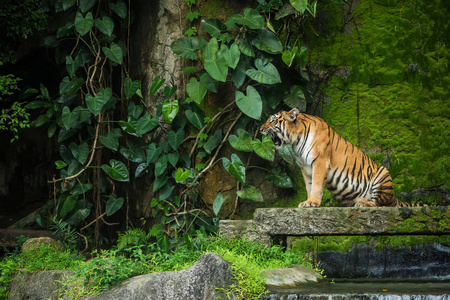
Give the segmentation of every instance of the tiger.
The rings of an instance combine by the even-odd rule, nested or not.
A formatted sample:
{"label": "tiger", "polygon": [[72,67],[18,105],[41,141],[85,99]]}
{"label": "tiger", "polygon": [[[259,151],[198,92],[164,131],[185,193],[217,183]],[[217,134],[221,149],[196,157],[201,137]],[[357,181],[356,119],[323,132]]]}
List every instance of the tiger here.
{"label": "tiger", "polygon": [[419,206],[415,204],[403,202],[395,198],[392,180],[388,171],[384,166],[379,166],[363,152],[336,133],[322,118],[302,113],[296,107],[288,111],[281,111],[270,116],[260,128],[261,133],[270,137],[276,149],[281,149],[285,143],[292,145],[295,162],[301,169],[305,183],[307,195],[307,200],[300,203],[298,207],[319,207],[322,201],[324,186],[328,189],[340,206],[370,207],[387,206]]}

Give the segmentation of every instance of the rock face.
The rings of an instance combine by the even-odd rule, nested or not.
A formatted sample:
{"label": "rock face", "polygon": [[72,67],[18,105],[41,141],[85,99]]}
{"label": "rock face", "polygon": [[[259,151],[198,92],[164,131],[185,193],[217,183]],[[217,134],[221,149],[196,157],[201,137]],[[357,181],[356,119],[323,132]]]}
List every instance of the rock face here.
{"label": "rock face", "polygon": [[62,280],[67,276],[72,276],[74,272],[58,270],[52,270],[50,271],[42,271],[34,273],[28,276],[22,274],[15,277],[10,287],[10,293],[9,300],[21,300],[19,299],[35,300],[58,299],[59,291],[63,286],[58,281]]}
{"label": "rock face", "polygon": [[120,285],[98,295],[88,298],[88,300],[119,300],[128,299],[139,300],[143,299],[150,300],[190,300],[200,300],[202,299],[207,300],[218,299],[220,294],[222,299],[228,299],[221,290],[232,284],[232,270],[229,264],[219,256],[213,253],[206,253],[190,268],[180,271],[155,273],[133,277]]}
{"label": "rock face", "polygon": [[58,241],[54,239],[47,237],[41,237],[37,238],[31,238],[26,241],[25,242],[22,246],[22,251],[24,252],[34,248],[39,247],[42,245],[48,245],[60,251],[64,251],[65,249],[64,245]]}
{"label": "rock face", "polygon": [[323,280],[323,276],[311,269],[303,266],[298,265],[290,268],[280,269],[268,269],[263,271],[261,275],[262,277],[266,278],[266,284],[268,289],[277,288],[290,288],[295,287],[299,285],[311,283],[316,283]]}

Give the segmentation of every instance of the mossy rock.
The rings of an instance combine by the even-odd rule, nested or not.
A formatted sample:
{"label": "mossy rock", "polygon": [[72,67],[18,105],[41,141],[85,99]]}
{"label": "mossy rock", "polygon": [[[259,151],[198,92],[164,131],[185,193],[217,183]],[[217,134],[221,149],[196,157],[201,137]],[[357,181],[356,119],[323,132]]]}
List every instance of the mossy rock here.
{"label": "mossy rock", "polygon": [[37,248],[42,246],[43,245],[48,245],[60,251],[65,251],[65,248],[63,244],[56,240],[48,237],[41,237],[37,238],[31,238],[26,241],[22,246],[22,252],[26,252]]}

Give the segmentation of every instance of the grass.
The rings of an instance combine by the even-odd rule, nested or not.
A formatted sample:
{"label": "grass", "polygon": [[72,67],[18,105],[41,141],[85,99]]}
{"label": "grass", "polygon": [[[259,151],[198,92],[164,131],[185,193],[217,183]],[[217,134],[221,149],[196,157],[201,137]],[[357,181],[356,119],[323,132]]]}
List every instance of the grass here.
{"label": "grass", "polygon": [[0,299],[7,299],[9,285],[17,272],[33,272],[41,270],[70,270],[75,272],[74,277],[68,277],[60,282],[63,287],[60,291],[60,297],[66,296],[72,299],[80,299],[85,296],[96,294],[133,276],[155,272],[172,271],[182,270],[191,266],[206,252],[213,252],[219,255],[231,264],[234,272],[234,283],[224,292],[236,294],[239,299],[259,299],[265,292],[264,280],[260,276],[262,269],[285,268],[295,264],[301,264],[312,267],[301,254],[287,251],[278,246],[268,247],[261,244],[240,239],[234,239],[230,241],[220,236],[209,236],[199,235],[195,238],[191,238],[185,242],[180,242],[171,252],[162,252],[155,244],[135,245],[123,250],[114,249],[93,253],[91,259],[87,260],[82,256],[74,252],[67,251],[61,252],[49,246],[42,246],[23,253],[7,255],[0,262]]}

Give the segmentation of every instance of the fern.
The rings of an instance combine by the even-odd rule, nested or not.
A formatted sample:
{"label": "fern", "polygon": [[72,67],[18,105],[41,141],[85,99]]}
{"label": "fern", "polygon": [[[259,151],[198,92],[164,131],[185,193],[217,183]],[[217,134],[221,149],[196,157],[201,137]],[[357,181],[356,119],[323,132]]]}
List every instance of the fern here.
{"label": "fern", "polygon": [[66,222],[62,220],[53,220],[53,224],[50,225],[51,230],[53,231],[55,235],[59,235],[60,237],[60,241],[70,248],[75,249],[78,243],[78,236],[75,228],[72,228],[71,225]]}

